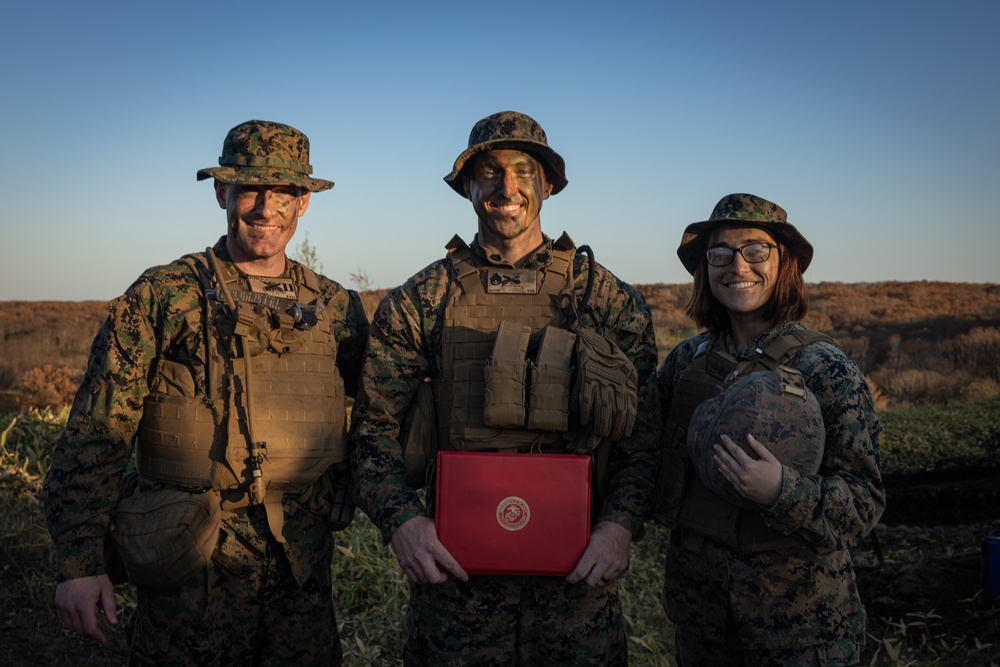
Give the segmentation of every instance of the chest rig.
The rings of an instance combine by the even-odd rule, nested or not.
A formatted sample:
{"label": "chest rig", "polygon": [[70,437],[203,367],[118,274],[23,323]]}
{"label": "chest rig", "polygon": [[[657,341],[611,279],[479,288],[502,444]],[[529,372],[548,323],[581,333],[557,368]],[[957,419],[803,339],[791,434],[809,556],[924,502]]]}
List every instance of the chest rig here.
{"label": "chest rig", "polygon": [[198,489],[215,488],[251,503],[265,503],[273,534],[280,540],[280,504],[282,493],[299,491],[319,477],[331,464],[347,460],[344,385],[336,364],[336,341],[331,320],[325,312],[316,275],[306,267],[293,263],[292,278],[261,278],[243,275],[232,264],[222,264],[210,249],[181,259],[199,278],[204,293],[205,395],[195,391],[194,382],[177,382],[177,377],[191,377],[190,369],[170,360],[160,360],[151,393],[146,397],[136,450],[137,466],[142,480]]}
{"label": "chest rig", "polygon": [[564,309],[572,299],[574,247],[572,240],[564,233],[553,245],[550,263],[543,269],[516,269],[479,264],[466,243],[456,235],[447,246],[456,278],[447,296],[442,334],[442,360],[441,377],[433,385],[438,427],[438,441],[440,449],[473,451],[530,448],[539,450],[547,446],[562,445],[564,436],[558,431],[529,427],[529,422],[522,418],[519,425],[500,428],[487,426],[485,415],[487,362],[503,344],[497,345],[498,331],[524,331],[523,339],[506,350],[511,359],[518,357],[523,361],[526,350],[537,350],[546,326],[562,327],[565,319]]}
{"label": "chest rig", "polygon": [[749,551],[756,551],[790,547],[801,543],[795,536],[787,536],[767,526],[758,512],[742,510],[711,491],[693,471],[687,453],[687,431],[694,411],[704,401],[715,396],[737,379],[755,371],[776,369],[779,365],[788,364],[806,345],[821,341],[835,344],[832,338],[823,333],[806,329],[794,329],[788,333],[777,337],[748,360],[740,361],[707,340],[702,344],[690,366],[682,375],[675,390],[664,428],[659,477],[654,502],[654,517],[670,527],[677,526],[688,529],[698,535]]}

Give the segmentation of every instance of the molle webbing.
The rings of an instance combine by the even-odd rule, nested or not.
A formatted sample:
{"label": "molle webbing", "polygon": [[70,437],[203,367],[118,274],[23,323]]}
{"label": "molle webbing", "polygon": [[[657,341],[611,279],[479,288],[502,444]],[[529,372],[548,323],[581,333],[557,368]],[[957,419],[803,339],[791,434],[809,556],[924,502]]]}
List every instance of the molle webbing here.
{"label": "molle webbing", "polygon": [[552,260],[545,270],[536,272],[539,279],[536,294],[489,292],[487,286],[492,267],[479,267],[468,246],[457,236],[447,245],[457,278],[447,297],[442,336],[442,378],[434,383],[435,402],[437,407],[439,442],[440,448],[466,450],[507,449],[554,444],[562,440],[562,434],[521,428],[490,428],[484,424],[485,369],[492,352],[498,329],[502,322],[521,323],[531,330],[529,349],[537,349],[541,331],[549,324],[561,325],[564,317],[563,308],[572,284],[572,265],[576,250],[565,235],[553,247]]}
{"label": "molle webbing", "polygon": [[[280,498],[281,492],[301,489],[317,478],[330,464],[346,460],[346,419],[344,409],[344,386],[336,365],[336,344],[330,320],[324,315],[317,276],[305,267],[292,264],[297,300],[235,288],[246,278],[233,265],[216,262],[217,271],[210,265],[210,254],[187,255],[183,261],[198,275],[205,293],[205,369],[207,396],[197,396],[194,387],[162,380],[191,370],[175,362],[161,361],[156,384],[146,399],[136,450],[137,466],[143,479],[182,486],[248,490],[254,479],[249,460],[252,444],[266,442],[260,465],[268,497]],[[297,306],[311,316],[307,326],[287,312]]]}

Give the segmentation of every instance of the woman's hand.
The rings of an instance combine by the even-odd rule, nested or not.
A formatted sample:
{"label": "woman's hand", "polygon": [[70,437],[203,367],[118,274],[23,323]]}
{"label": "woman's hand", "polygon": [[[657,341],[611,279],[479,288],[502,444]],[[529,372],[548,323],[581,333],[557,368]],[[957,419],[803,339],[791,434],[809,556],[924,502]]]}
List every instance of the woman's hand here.
{"label": "woman's hand", "polygon": [[783,476],[782,465],[767,448],[748,433],[746,442],[757,457],[753,458],[740,448],[732,439],[725,435],[721,436],[723,443],[714,445],[715,452],[713,459],[723,477],[730,482],[740,495],[764,507],[770,507],[776,502],[781,492]]}

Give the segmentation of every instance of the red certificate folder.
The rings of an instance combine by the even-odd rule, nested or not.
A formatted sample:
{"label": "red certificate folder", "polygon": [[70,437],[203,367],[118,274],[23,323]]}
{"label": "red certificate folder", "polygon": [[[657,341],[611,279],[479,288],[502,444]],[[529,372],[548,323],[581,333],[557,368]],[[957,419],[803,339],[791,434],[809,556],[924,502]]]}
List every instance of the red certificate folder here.
{"label": "red certificate folder", "polygon": [[441,451],[437,454],[436,527],[439,539],[468,573],[487,574],[567,575],[573,570],[588,544],[590,532],[591,458],[583,455],[525,454]]}

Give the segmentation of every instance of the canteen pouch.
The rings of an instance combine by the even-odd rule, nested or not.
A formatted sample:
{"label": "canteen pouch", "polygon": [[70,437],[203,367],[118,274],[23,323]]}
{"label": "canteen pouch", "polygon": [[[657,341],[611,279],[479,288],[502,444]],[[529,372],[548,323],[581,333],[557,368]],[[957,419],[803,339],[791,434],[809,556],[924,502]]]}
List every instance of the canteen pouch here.
{"label": "canteen pouch", "polygon": [[581,425],[593,424],[596,435],[615,441],[628,437],[633,431],[637,410],[638,375],[634,365],[615,343],[594,330],[581,328],[576,334],[577,376],[572,395],[572,405],[578,412]]}
{"label": "canteen pouch", "polygon": [[175,588],[210,562],[219,538],[222,514],[220,494],[216,490],[194,493],[170,486],[141,490],[138,486],[132,495],[123,499],[113,513],[111,527],[111,537],[128,574],[128,581],[138,587],[153,590],[167,590]]}
{"label": "canteen pouch", "polygon": [[568,431],[569,424],[571,377],[573,352],[576,340],[576,334],[553,326],[547,326],[543,332],[535,362],[529,370],[527,417],[527,425],[528,429],[558,432]]}
{"label": "canteen pouch", "polygon": [[503,320],[499,325],[493,351],[486,365],[485,372],[484,425],[491,428],[523,428],[525,424],[526,406],[526,385],[527,365],[526,356],[531,330],[527,325]]}

